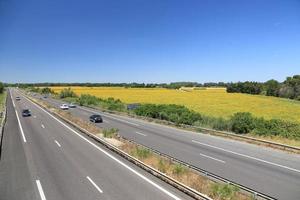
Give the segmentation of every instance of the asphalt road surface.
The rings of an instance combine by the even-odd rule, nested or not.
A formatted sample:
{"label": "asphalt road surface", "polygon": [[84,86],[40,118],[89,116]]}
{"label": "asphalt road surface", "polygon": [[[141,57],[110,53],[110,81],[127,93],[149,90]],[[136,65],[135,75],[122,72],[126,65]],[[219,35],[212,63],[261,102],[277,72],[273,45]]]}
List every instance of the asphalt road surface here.
{"label": "asphalt road surface", "polygon": [[[224,138],[182,130],[137,119],[105,113],[101,112],[97,110],[79,106],[69,110],[73,115],[81,118],[87,120],[91,114],[97,113],[103,116],[104,122],[96,125],[103,128],[118,128],[120,135],[144,145],[155,149],[159,151],[223,177],[278,199],[289,200],[300,200],[300,155],[287,153],[282,151]],[[37,97],[58,108],[62,101],[50,98],[44,98],[38,95]]]}
{"label": "asphalt road surface", "polygon": [[[117,155],[96,142],[77,132],[36,105],[22,97],[20,101],[15,101],[16,92],[12,91],[7,102],[7,119],[4,132],[2,150],[2,155],[0,163],[0,199],[3,200],[61,200],[118,199],[122,200],[145,199],[190,199],[189,197]],[[22,117],[21,112],[23,108],[29,108],[32,112],[32,117]]]}

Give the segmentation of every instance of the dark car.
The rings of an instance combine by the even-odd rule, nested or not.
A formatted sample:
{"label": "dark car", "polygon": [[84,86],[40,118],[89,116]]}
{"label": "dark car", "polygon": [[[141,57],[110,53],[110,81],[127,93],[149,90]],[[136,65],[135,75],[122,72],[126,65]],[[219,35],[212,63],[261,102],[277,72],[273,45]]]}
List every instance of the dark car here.
{"label": "dark car", "polygon": [[22,116],[25,117],[31,116],[31,113],[29,109],[23,109],[22,112]]}
{"label": "dark car", "polygon": [[101,116],[96,114],[94,115],[92,115],[89,117],[90,121],[95,123],[99,122],[103,122],[103,120]]}
{"label": "dark car", "polygon": [[21,100],[21,99],[18,95],[16,98],[17,101]]}

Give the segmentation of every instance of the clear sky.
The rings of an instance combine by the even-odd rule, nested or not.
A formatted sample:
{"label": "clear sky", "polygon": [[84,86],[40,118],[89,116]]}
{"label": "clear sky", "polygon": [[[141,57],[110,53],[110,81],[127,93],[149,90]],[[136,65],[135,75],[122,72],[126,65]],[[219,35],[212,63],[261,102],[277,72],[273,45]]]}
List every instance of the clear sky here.
{"label": "clear sky", "polygon": [[213,82],[224,81],[242,81],[246,80],[263,81],[273,78],[282,81],[287,76],[300,73],[300,0],[184,0],[180,1],[176,0],[69,0],[43,0],[29,1],[0,0],[0,81],[9,82],[161,82],[183,81]]}

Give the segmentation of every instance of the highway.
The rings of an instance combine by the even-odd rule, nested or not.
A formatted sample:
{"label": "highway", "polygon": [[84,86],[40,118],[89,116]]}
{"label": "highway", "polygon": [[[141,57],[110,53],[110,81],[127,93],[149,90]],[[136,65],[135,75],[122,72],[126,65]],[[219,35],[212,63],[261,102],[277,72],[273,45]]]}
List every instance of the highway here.
{"label": "highway", "polygon": [[[97,110],[79,106],[68,111],[74,115],[81,118],[87,120],[90,115],[97,112],[103,116],[104,122],[96,125],[103,128],[118,128],[120,135],[136,142],[155,149],[159,151],[223,177],[278,199],[289,200],[300,200],[300,156],[269,148],[214,136],[187,131],[128,117],[105,113],[101,112]],[[37,96],[57,108],[63,101],[50,98],[42,98],[42,96]]]}
{"label": "highway", "polygon": [[[12,98],[8,97],[7,106],[7,120],[4,129],[2,148],[2,154],[0,164],[0,200],[63,200],[118,199],[122,200],[145,199],[190,199],[189,197],[162,181],[151,175],[87,137],[81,134],[22,96],[20,101],[14,100],[17,95],[15,91],[11,91]],[[22,117],[21,112],[23,108],[29,108],[32,113],[32,117]]]}

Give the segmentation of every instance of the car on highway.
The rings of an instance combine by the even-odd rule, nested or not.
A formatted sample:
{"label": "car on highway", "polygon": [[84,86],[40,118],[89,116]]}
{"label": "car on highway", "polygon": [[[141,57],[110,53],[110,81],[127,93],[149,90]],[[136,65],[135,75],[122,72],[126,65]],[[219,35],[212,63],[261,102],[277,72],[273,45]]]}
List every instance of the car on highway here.
{"label": "car on highway", "polygon": [[17,101],[21,100],[21,99],[18,95],[16,98]]}
{"label": "car on highway", "polygon": [[70,107],[68,108],[76,108],[76,104],[72,103],[71,102],[68,106]]}
{"label": "car on highway", "polygon": [[70,107],[66,104],[61,104],[60,107],[62,110],[68,110],[69,108]]}
{"label": "car on highway", "polygon": [[100,122],[101,124],[103,121],[103,120],[101,116],[102,115],[96,114],[92,115],[89,117],[89,119],[90,121],[96,123]]}
{"label": "car on highway", "polygon": [[28,109],[23,109],[22,111],[22,115],[23,117],[27,117],[31,116],[31,111]]}

